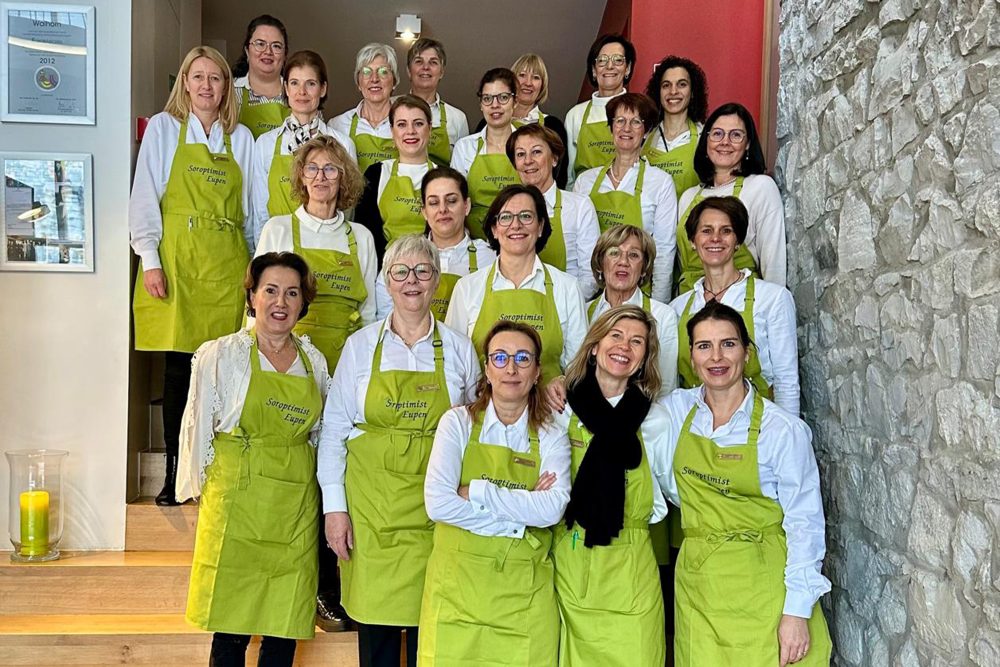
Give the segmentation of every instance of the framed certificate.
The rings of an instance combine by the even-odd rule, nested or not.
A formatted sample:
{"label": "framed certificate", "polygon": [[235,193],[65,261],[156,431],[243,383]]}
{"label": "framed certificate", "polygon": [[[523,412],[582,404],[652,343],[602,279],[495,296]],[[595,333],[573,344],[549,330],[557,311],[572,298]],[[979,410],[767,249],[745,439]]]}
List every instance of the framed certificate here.
{"label": "framed certificate", "polygon": [[92,183],[92,155],[76,153],[25,153],[1,152],[0,165],[3,172],[4,186],[0,191],[0,228],[4,245],[0,257],[0,270],[94,272],[94,245]]}
{"label": "framed certificate", "polygon": [[0,7],[0,91],[2,95],[0,121],[9,122],[80,124],[95,124],[95,8],[88,6],[1,2]]}

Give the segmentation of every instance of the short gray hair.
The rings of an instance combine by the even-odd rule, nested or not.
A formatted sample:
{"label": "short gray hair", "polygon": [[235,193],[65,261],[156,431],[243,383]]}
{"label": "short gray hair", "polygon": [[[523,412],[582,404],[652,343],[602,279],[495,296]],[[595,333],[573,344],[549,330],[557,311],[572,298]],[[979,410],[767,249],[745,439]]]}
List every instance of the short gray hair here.
{"label": "short gray hair", "polygon": [[398,263],[399,259],[407,255],[426,255],[435,269],[439,280],[441,272],[440,256],[436,247],[426,236],[415,234],[408,234],[395,239],[388,247],[383,258],[382,275],[387,285],[391,279],[388,274],[389,268],[392,264]]}
{"label": "short gray hair", "polygon": [[393,78],[393,89],[399,82],[399,77],[396,53],[393,47],[389,45],[376,42],[368,43],[358,51],[356,58],[356,63],[354,73],[354,78],[356,83],[363,67],[368,66],[373,60],[379,56],[384,57],[388,64],[392,72]]}

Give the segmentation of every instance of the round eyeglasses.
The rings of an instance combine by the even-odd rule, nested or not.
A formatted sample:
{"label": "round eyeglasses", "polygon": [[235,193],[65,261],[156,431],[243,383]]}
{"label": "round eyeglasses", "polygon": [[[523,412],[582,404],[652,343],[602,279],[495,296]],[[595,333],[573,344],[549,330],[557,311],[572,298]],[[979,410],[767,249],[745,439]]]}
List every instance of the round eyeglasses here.
{"label": "round eyeglasses", "polygon": [[506,368],[510,360],[513,360],[516,367],[521,368],[526,368],[532,365],[536,356],[531,352],[524,350],[519,350],[512,354],[502,350],[497,350],[487,356],[492,366],[499,369]]}

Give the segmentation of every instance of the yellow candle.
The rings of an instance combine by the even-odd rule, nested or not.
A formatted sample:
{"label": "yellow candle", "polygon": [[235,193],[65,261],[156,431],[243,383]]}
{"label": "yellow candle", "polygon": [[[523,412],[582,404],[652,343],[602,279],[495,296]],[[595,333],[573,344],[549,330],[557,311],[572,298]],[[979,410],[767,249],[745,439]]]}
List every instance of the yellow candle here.
{"label": "yellow candle", "polygon": [[37,491],[28,491],[20,493],[20,535],[21,541],[20,556],[40,556],[46,554],[48,550],[49,534],[49,492],[39,490]]}

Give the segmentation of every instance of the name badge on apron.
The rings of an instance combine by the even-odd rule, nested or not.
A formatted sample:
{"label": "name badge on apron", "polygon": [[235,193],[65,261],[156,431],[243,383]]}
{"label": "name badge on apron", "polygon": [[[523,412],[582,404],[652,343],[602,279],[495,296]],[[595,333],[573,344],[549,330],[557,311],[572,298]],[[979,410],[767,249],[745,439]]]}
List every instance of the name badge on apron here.
{"label": "name badge on apron", "polygon": [[570,439],[570,443],[571,447],[582,448],[583,448],[587,445],[581,440],[575,439]]}
{"label": "name badge on apron", "polygon": [[440,385],[436,383],[430,384],[423,384],[416,387],[416,392],[434,392],[439,391]]}
{"label": "name badge on apron", "polygon": [[731,461],[739,461],[743,460],[743,455],[738,453],[718,453],[716,457],[718,460]]}
{"label": "name badge on apron", "polygon": [[536,467],[535,462],[529,459],[521,458],[523,457],[514,456],[512,461],[516,464],[522,465],[530,467]]}

